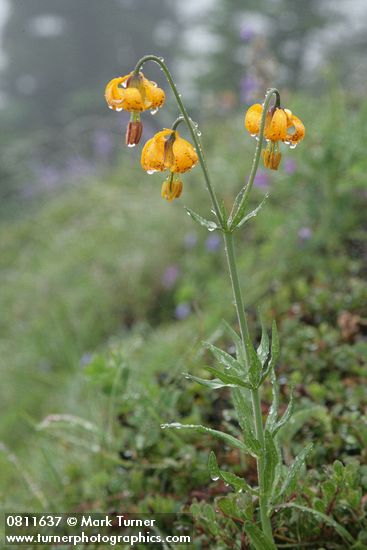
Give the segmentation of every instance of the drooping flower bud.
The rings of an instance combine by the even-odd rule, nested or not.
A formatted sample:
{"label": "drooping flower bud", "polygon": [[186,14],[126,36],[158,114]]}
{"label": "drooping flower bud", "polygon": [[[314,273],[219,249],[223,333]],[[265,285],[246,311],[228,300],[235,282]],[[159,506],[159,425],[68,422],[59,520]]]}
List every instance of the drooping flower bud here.
{"label": "drooping flower bud", "polygon": [[138,144],[141,138],[143,129],[143,125],[141,121],[139,120],[130,120],[127,127],[126,134],[126,145],[129,147],[133,147]]}

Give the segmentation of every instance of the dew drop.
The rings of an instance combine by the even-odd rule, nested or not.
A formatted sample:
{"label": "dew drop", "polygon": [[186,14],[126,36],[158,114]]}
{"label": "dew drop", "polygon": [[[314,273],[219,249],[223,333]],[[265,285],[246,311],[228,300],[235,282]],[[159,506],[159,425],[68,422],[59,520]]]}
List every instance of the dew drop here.
{"label": "dew drop", "polygon": [[257,136],[255,135],[257,134],[253,133],[251,134],[250,135],[250,136],[255,138]]}
{"label": "dew drop", "polygon": [[213,481],[217,481],[219,480],[219,476],[212,474],[210,476],[212,480]]}
{"label": "dew drop", "polygon": [[290,141],[285,141],[283,142],[287,145],[290,145]]}
{"label": "dew drop", "polygon": [[155,108],[150,111],[151,115],[155,115],[158,111],[158,108]]}
{"label": "dew drop", "polygon": [[291,145],[290,143],[290,149],[294,149],[298,146],[297,145],[296,143],[292,143]]}
{"label": "dew drop", "polygon": [[166,60],[162,57],[159,57],[159,59],[162,63],[163,62]]}
{"label": "dew drop", "polygon": [[109,109],[113,109],[113,107],[109,105],[108,106]]}
{"label": "dew drop", "polygon": [[129,147],[127,148],[131,148],[135,147],[136,144],[134,143],[130,144],[130,142],[127,146]]}
{"label": "dew drop", "polygon": [[196,135],[200,137],[202,135],[201,131],[197,131],[196,133],[198,134]]}
{"label": "dew drop", "polygon": [[157,170],[153,170],[155,169],[151,170],[147,170],[147,174],[150,175],[151,175],[157,172]]}
{"label": "dew drop", "polygon": [[120,106],[120,108],[116,108],[116,112],[121,112],[123,110]]}

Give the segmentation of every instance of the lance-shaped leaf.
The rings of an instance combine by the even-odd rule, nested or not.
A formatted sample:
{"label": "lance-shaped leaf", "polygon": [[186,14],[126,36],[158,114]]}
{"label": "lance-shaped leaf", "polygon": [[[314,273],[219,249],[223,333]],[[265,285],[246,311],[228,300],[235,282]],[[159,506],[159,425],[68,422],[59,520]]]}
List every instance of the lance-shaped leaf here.
{"label": "lance-shaped leaf", "polygon": [[225,383],[218,379],[210,380],[205,379],[197,377],[188,373],[183,373],[185,377],[186,378],[200,384],[201,385],[209,388],[215,390],[215,389],[219,389],[225,387],[233,387],[234,389],[235,385],[233,384],[229,384]]}
{"label": "lance-shaped leaf", "polygon": [[234,386],[246,387],[247,388],[251,389],[251,384],[247,381],[238,376],[230,374],[224,373],[221,371],[215,368],[211,367],[203,367],[207,370],[214,375],[220,380],[226,384],[230,384]]}
{"label": "lance-shaped leaf", "polygon": [[275,473],[276,467],[278,463],[279,458],[277,450],[272,436],[270,432],[266,430],[265,433],[265,439],[264,460],[265,464],[264,471],[265,472],[264,479],[264,492],[269,495],[271,494],[275,477]]}
{"label": "lance-shaped leaf", "polygon": [[265,363],[268,358],[269,354],[270,345],[269,338],[263,317],[263,316],[260,310],[259,309],[259,313],[262,330],[261,339],[260,343],[257,349],[257,354],[261,362],[261,363],[263,367]]}
{"label": "lance-shaped leaf", "polygon": [[262,530],[255,524],[250,522],[246,522],[244,528],[246,533],[249,537],[252,544],[256,550],[277,550],[275,545],[268,536],[264,534]]}
{"label": "lance-shaped leaf", "polygon": [[279,403],[279,387],[274,370],[272,369],[271,373],[272,395],[272,403],[268,415],[266,422],[265,427],[271,434],[276,423],[278,415]]}
{"label": "lance-shaped leaf", "polygon": [[228,353],[215,346],[208,342],[203,342],[204,346],[208,349],[221,364],[228,368],[232,368],[238,372],[244,371],[243,370],[239,362]]}
{"label": "lance-shaped leaf", "polygon": [[259,359],[255,350],[252,344],[249,340],[246,344],[246,347],[249,363],[248,375],[249,381],[253,389],[255,389],[259,387],[261,380],[261,371],[262,367],[260,359]]}
{"label": "lance-shaped leaf", "polygon": [[223,325],[226,333],[232,340],[235,346],[236,350],[236,355],[239,362],[245,367],[246,361],[246,355],[244,345],[241,338],[235,330],[225,321],[223,321]]}
{"label": "lance-shaped leaf", "polygon": [[[246,204],[243,209],[239,210],[238,215],[236,214],[232,224],[231,225],[231,229],[238,228],[245,224],[248,221],[254,217],[256,217],[259,212],[262,208],[267,200],[269,196],[269,193],[267,193],[264,198],[258,206],[252,211],[248,214],[247,215],[243,215],[246,207]],[[242,215],[243,217],[241,219],[241,213],[239,212],[243,212]],[[239,219],[238,223],[237,224],[236,220]]]}
{"label": "lance-shaped leaf", "polygon": [[189,216],[196,222],[200,225],[206,227],[210,232],[214,231],[221,228],[213,221],[207,220],[192,210],[188,208],[185,208]]}
{"label": "lance-shaped leaf", "polygon": [[232,486],[236,492],[241,492],[243,491],[248,492],[251,494],[257,494],[257,491],[255,490],[243,479],[230,472],[225,471],[220,469],[214,452],[212,450],[209,455],[208,466],[209,472],[212,480],[215,481],[221,479],[226,483]]}
{"label": "lance-shaped leaf", "polygon": [[[254,435],[254,427],[252,407],[250,403],[251,398],[249,392],[245,390],[238,388],[233,388],[232,393],[233,401],[237,415],[238,421],[242,430],[246,433],[250,431]],[[248,398],[246,400],[246,393]]]}
{"label": "lance-shaped leaf", "polygon": [[277,509],[286,508],[293,508],[312,515],[317,519],[322,522],[327,524],[334,528],[337,533],[347,542],[351,545],[350,547],[355,544],[355,540],[348,531],[331,517],[325,514],[314,509],[309,508],[295,503],[288,503],[276,506]]}
{"label": "lance-shaped leaf", "polygon": [[280,353],[279,334],[278,336],[277,326],[275,321],[273,321],[272,326],[272,330],[271,353],[271,357],[269,362],[265,363],[261,378],[261,384],[263,383],[269,374],[276,366],[277,362],[279,358]]}
{"label": "lance-shaped leaf", "polygon": [[288,405],[283,415],[280,419],[280,420],[276,422],[273,429],[271,430],[273,435],[275,435],[290,419],[293,413],[294,409],[294,399],[293,386],[291,389],[290,400]]}
{"label": "lance-shaped leaf", "polygon": [[310,443],[298,454],[288,471],[287,475],[279,492],[278,497],[279,497],[286,493],[293,488],[294,483],[295,483],[304,464],[307,458],[311,452],[314,444]]}
{"label": "lance-shaped leaf", "polygon": [[198,433],[209,434],[216,438],[233,447],[238,448],[250,454],[252,454],[251,450],[242,442],[236,438],[230,435],[220,431],[205,427],[201,425],[197,425],[174,423],[170,423],[166,424],[162,424],[161,427],[163,429],[179,429],[196,431]]}

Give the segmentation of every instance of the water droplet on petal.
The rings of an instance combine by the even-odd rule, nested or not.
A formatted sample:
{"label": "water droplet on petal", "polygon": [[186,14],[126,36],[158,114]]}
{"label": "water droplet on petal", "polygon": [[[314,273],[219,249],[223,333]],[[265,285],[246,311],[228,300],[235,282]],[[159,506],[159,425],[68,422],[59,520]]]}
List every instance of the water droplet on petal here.
{"label": "water droplet on petal", "polygon": [[295,149],[297,147],[297,143],[294,143],[290,144],[290,149]]}
{"label": "water droplet on petal", "polygon": [[257,134],[253,133],[251,134],[250,135],[250,136],[255,138],[257,136],[255,135]]}
{"label": "water droplet on petal", "polygon": [[121,112],[123,110],[120,106],[119,108],[116,108],[116,112]]}
{"label": "water droplet on petal", "polygon": [[147,174],[150,175],[151,175],[157,172],[158,171],[153,169],[151,170],[147,170]]}
{"label": "water droplet on petal", "polygon": [[283,142],[287,145],[290,145],[290,141],[288,140],[287,140]]}
{"label": "water droplet on petal", "polygon": [[128,146],[128,148],[132,148],[135,147],[136,144],[134,143],[130,143],[126,146]]}
{"label": "water droplet on petal", "polygon": [[158,108],[159,107],[155,108],[150,111],[151,115],[155,115],[158,111]]}

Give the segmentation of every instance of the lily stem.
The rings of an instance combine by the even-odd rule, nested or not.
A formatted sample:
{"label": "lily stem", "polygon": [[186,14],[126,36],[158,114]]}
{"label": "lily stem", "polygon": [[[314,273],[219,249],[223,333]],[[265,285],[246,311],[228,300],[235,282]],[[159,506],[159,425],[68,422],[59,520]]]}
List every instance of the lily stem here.
{"label": "lily stem", "polygon": [[195,127],[181,99],[181,95],[178,91],[171,74],[164,61],[156,55],[146,55],[139,60],[135,67],[134,72],[138,73],[146,61],[152,61],[158,64],[162,69],[171,88],[183,118],[191,134],[203,173],[206,184],[211,200],[214,212],[221,227],[224,227],[226,222],[223,218],[215,191],[211,183],[209,174],[199,138]]}
{"label": "lily stem", "polygon": [[[252,189],[254,181],[256,175],[260,160],[264,135],[266,121],[266,117],[272,96],[275,95],[276,99],[275,105],[277,106],[280,101],[279,91],[275,88],[271,88],[267,91],[263,105],[263,109],[257,139],[257,143],[251,169],[247,184],[245,186],[241,191],[238,197],[239,201],[235,201],[230,217],[234,221],[239,222],[240,218],[237,219],[237,214],[240,215],[244,208],[248,197]],[[234,222],[234,229],[237,224]]]}
{"label": "lily stem", "polygon": [[[242,340],[244,344],[249,341],[250,336],[244,307],[244,303],[238,275],[237,264],[233,236],[233,232],[227,231],[224,234],[227,261],[231,280],[234,299]],[[264,483],[265,467],[263,453],[257,460],[257,464],[259,491],[259,502],[261,523],[263,531],[273,542],[271,522],[268,514],[268,500],[264,490]],[[264,437],[264,431],[262,418],[260,397],[258,388],[251,390],[252,407],[255,425],[256,436],[263,451],[265,442]],[[248,356],[245,344],[245,346],[246,359]]]}

